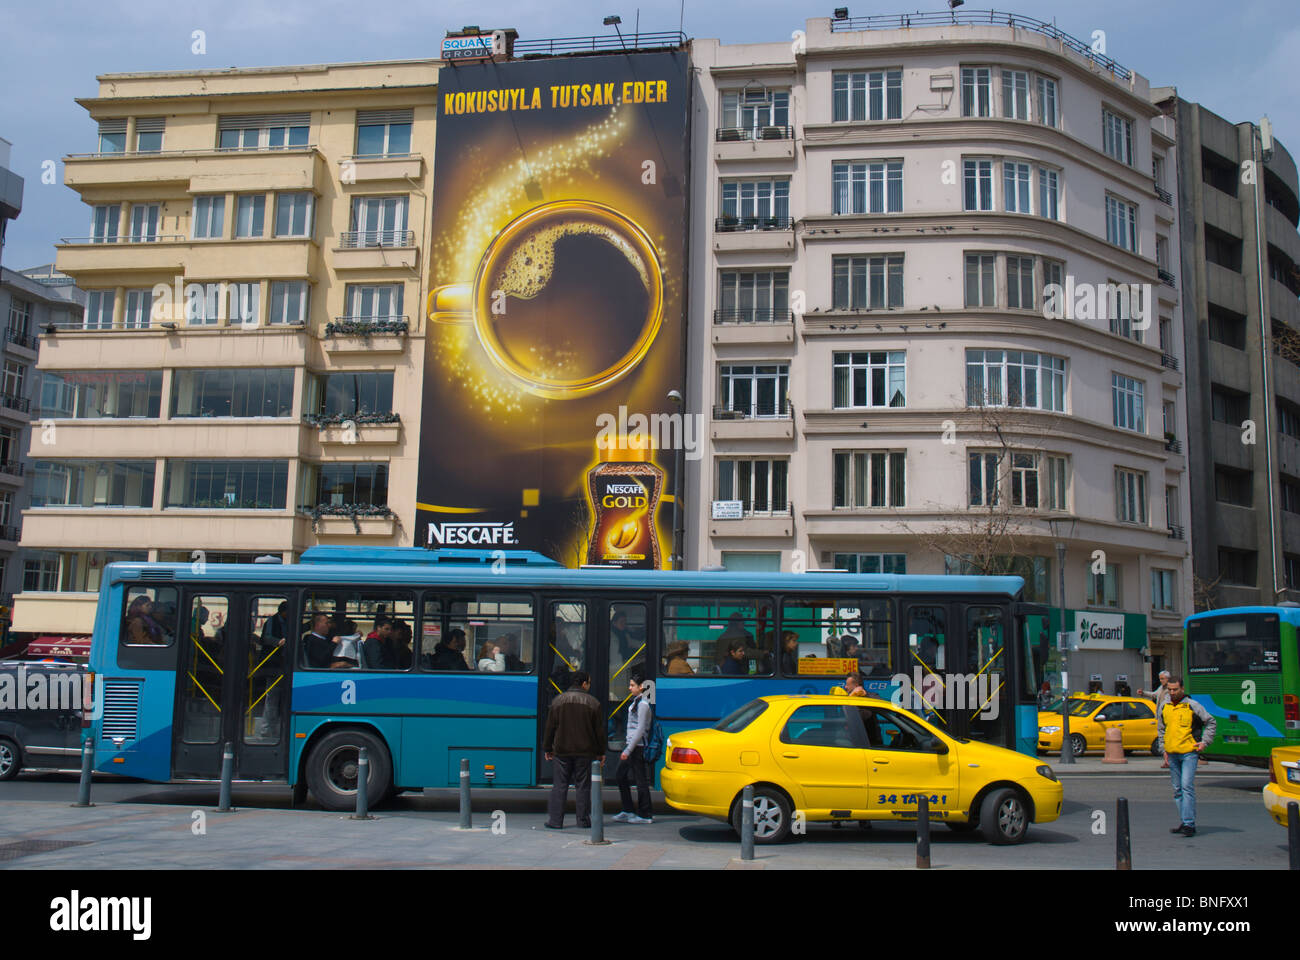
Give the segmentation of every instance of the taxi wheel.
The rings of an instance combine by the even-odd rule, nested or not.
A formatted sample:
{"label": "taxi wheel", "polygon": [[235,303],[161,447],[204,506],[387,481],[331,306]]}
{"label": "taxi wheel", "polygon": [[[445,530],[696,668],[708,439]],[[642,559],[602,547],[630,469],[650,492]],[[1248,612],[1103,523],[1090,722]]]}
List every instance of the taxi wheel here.
{"label": "taxi wheel", "polygon": [[[791,828],[792,808],[790,802],[781,791],[771,787],[756,786],[753,793],[754,841],[758,844],[767,844],[783,842],[789,835]],[[737,834],[741,834],[743,813],[742,798],[738,796],[732,808],[732,825]]]}
{"label": "taxi wheel", "polygon": [[1150,752],[1152,756],[1161,756],[1162,751],[1160,749],[1159,739],[1158,738],[1152,741],[1150,748]]}
{"label": "taxi wheel", "polygon": [[1078,757],[1083,756],[1087,750],[1087,745],[1086,738],[1081,734],[1070,734],[1072,756]]}
{"label": "taxi wheel", "polygon": [[979,822],[985,839],[992,844],[1014,844],[1023,841],[1029,825],[1029,812],[1021,795],[1011,788],[1002,788],[989,793],[982,802]]}
{"label": "taxi wheel", "polygon": [[17,776],[21,768],[19,748],[14,742],[6,738],[0,738],[0,781],[10,780]]}

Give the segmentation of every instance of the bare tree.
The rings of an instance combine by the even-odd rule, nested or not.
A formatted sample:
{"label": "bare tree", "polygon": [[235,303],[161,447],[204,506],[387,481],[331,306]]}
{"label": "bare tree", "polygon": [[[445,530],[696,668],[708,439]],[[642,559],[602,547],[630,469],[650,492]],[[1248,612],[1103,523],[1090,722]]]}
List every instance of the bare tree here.
{"label": "bare tree", "polygon": [[1193,590],[1194,612],[1202,612],[1215,609],[1218,602],[1218,588],[1223,575],[1210,580],[1193,574]]}

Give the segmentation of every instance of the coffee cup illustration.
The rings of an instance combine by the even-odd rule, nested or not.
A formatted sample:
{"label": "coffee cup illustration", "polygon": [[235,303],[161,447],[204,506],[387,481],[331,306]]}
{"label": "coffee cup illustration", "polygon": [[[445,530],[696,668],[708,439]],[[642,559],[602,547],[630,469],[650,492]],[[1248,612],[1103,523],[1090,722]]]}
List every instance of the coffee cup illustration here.
{"label": "coffee cup illustration", "polygon": [[637,223],[609,205],[583,200],[558,200],[537,206],[516,217],[497,233],[482,255],[473,282],[438,286],[429,294],[428,317],[434,323],[470,323],[490,362],[526,392],[548,399],[572,399],[606,388],[629,374],[644,358],[662,327],[664,286],[661,263],[653,242]]}

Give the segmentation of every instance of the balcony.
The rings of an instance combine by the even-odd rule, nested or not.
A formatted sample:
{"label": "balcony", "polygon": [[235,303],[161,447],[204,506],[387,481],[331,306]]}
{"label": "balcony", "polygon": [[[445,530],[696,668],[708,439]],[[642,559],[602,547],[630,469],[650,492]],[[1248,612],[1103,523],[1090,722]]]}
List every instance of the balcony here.
{"label": "balcony", "polygon": [[1166,434],[1165,447],[1166,451],[1172,452],[1178,454],[1182,454],[1182,447],[1181,442],[1174,436]]}
{"label": "balcony", "polygon": [[1163,352],[1161,358],[1161,363],[1164,368],[1176,372],[1179,370],[1179,360],[1174,356]]}
{"label": "balcony", "polygon": [[786,405],[778,412],[772,404],[750,406],[744,409],[729,408],[725,406],[714,406],[712,412],[711,437],[716,440],[753,440],[792,439],[794,435],[793,419],[790,407]]}
{"label": "balcony", "polygon": [[322,537],[391,537],[396,534],[398,525],[397,517],[387,505],[355,504],[331,504],[299,508],[300,512],[310,515],[313,533]]}
{"label": "balcony", "polygon": [[725,232],[751,231],[758,230],[793,230],[793,219],[789,217],[741,217],[724,215],[715,220],[715,231],[720,233]]}
{"label": "balcony", "polygon": [[53,549],[122,549],[128,536],[130,545],[190,552],[200,543],[208,551],[238,551],[251,550],[281,552],[286,544],[303,542],[303,538],[296,538],[298,520],[293,514],[281,509],[204,508],[170,508],[164,511],[130,508],[94,508],[47,506],[25,510],[23,517],[23,546]]}
{"label": "balcony", "polygon": [[37,337],[26,332],[9,327],[6,334],[6,344],[11,348],[16,348],[19,352],[28,350],[33,360],[39,349],[39,342]]}
{"label": "balcony", "polygon": [[1158,267],[1157,271],[1158,277],[1161,283],[1170,287],[1176,287],[1176,277],[1169,271],[1162,267]]}
{"label": "balcony", "polygon": [[1155,187],[1155,192],[1159,200],[1165,204],[1171,206],[1174,204],[1174,199],[1172,194],[1167,190],[1157,185]]}
{"label": "balcony", "polygon": [[711,339],[714,344],[788,344],[794,341],[793,313],[788,310],[754,309],[728,310],[714,310]]}
{"label": "balcony", "polygon": [[303,418],[305,424],[318,428],[318,440],[322,446],[359,446],[393,444],[400,439],[401,424],[399,415],[395,413],[379,414],[363,414],[349,415],[340,414],[320,415],[307,414]]}
{"label": "balcony", "polygon": [[95,238],[62,238],[56,249],[57,268],[80,279],[87,274],[137,272],[183,274],[185,249],[181,244],[188,238],[178,235],[157,235],[147,239],[130,237]]}
{"label": "balcony", "polygon": [[[756,512],[746,508],[739,501],[713,501],[713,510],[710,512],[718,518],[709,521],[709,532],[711,537],[728,538],[734,537],[757,538],[788,538],[794,534],[794,517],[792,504],[785,511]],[[741,505],[739,516],[718,514],[718,505],[726,503]]]}
{"label": "balcony", "polygon": [[0,482],[8,482],[17,485],[21,485],[23,477],[25,473],[25,464],[19,461],[13,460],[7,461],[0,461]]}
{"label": "balcony", "polygon": [[1185,540],[1185,531],[1183,526],[1178,524],[1170,524],[1168,527],[1168,538],[1171,539],[1180,541]]}
{"label": "balcony", "polygon": [[0,525],[0,541],[7,544],[11,543],[16,546],[21,536],[21,527],[14,525]]}
{"label": "balcony", "polygon": [[408,318],[404,316],[380,317],[345,317],[337,318],[325,326],[326,350],[331,353],[402,353],[406,348],[406,337],[409,327]]}
{"label": "balcony", "polygon": [[423,163],[421,154],[376,155],[343,157],[339,162],[339,180],[344,184],[370,184],[388,181],[405,182],[420,179]]}
{"label": "balcony", "polygon": [[792,159],[794,155],[794,137],[793,128],[789,126],[765,126],[758,128],[718,128],[715,133],[714,158],[719,162]]}
{"label": "balcony", "polygon": [[272,150],[229,150],[213,149],[72,155],[64,159],[65,184],[79,192],[94,190],[106,194],[113,188],[158,184],[180,184],[185,191],[194,193],[313,189],[324,181],[324,162],[313,145]]}
{"label": "balcony", "polygon": [[23,397],[18,397],[6,394],[0,394],[0,414],[6,415],[25,421],[30,419],[30,399]]}
{"label": "balcony", "polygon": [[399,269],[409,270],[418,262],[419,254],[414,242],[414,231],[347,231],[339,234],[338,246],[333,250],[333,265],[336,271],[348,270],[371,271]]}
{"label": "balcony", "polygon": [[715,219],[715,234],[713,246],[715,251],[725,251],[794,250],[793,219],[788,217],[746,217],[724,216]]}

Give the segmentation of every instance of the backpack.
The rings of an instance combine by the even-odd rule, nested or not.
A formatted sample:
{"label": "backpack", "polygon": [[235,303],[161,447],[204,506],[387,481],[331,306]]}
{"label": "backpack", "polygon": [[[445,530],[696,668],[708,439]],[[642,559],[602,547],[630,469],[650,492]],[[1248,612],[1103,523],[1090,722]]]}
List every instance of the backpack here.
{"label": "backpack", "polygon": [[665,743],[665,735],[657,716],[652,714],[652,721],[643,746],[643,756],[649,764],[654,765],[663,755]]}

